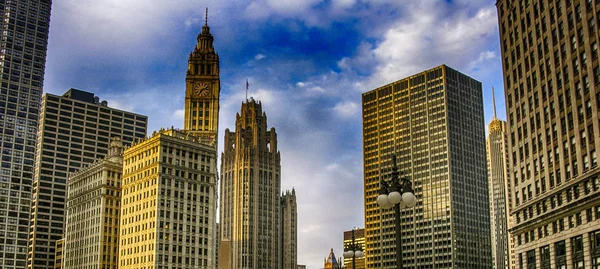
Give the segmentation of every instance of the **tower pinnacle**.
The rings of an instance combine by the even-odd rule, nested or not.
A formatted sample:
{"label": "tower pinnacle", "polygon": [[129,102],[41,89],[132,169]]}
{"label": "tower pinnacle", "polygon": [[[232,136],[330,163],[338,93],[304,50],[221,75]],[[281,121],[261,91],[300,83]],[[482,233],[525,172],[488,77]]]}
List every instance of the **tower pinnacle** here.
{"label": "tower pinnacle", "polygon": [[498,118],[495,116],[497,116],[496,111],[495,97],[494,94],[494,87],[492,87],[492,99],[493,103],[494,119]]}
{"label": "tower pinnacle", "polygon": [[206,8],[205,15],[205,26],[207,26],[208,16],[208,8]]}

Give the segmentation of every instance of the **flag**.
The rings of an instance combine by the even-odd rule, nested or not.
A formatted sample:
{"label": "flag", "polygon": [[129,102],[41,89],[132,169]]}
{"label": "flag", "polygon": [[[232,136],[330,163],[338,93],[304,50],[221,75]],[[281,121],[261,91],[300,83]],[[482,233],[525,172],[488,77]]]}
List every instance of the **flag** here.
{"label": "flag", "polygon": [[246,78],[246,90],[248,90],[249,86],[248,80]]}

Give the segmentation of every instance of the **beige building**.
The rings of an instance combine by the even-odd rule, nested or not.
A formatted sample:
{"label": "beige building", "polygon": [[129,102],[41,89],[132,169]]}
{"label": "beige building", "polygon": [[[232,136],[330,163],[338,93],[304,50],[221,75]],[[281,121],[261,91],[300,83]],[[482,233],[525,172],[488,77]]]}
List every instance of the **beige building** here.
{"label": "beige building", "polygon": [[290,190],[282,194],[281,199],[281,248],[280,262],[283,269],[295,269],[297,262],[297,205],[295,189]]}
{"label": "beige building", "polygon": [[202,144],[197,137],[180,131],[171,129],[155,132],[151,137],[125,149],[123,160],[124,165],[122,187],[119,257],[119,269],[133,268],[161,269],[178,268],[214,268],[215,207],[216,169],[215,149],[211,145]]}
{"label": "beige building", "polygon": [[50,268],[54,266],[55,242],[63,237],[66,213],[67,185],[67,178],[69,173],[74,172],[91,163],[106,156],[109,148],[109,139],[113,137],[120,137],[125,145],[130,144],[133,140],[145,137],[148,117],[133,113],[109,107],[106,101],[101,101],[92,93],[74,89],[70,89],[61,96],[50,94],[45,94],[42,101],[38,139],[36,147],[36,160],[34,172],[29,240],[29,265],[34,268]]}
{"label": "beige building", "polygon": [[420,266],[424,268],[491,268],[492,264],[488,188],[485,146],[485,129],[481,83],[449,67],[442,65],[362,94],[363,136],[366,268],[396,268],[396,257],[394,218],[394,210],[383,210],[375,203],[379,192],[381,179],[389,179],[392,165],[392,154],[396,154],[400,171],[405,173],[411,179],[418,202],[414,208],[401,210],[401,233],[402,258],[405,268]]}
{"label": "beige building", "polygon": [[107,157],[90,164],[86,167],[70,175],[68,180],[67,195],[67,208],[63,254],[63,268],[97,268],[114,269],[118,267],[119,224],[121,195],[121,176],[123,169],[123,161],[122,157],[123,145],[121,139],[117,137],[111,140]]}
{"label": "beige building", "polygon": [[[42,0],[2,0],[0,4],[0,41],[0,57],[2,64],[0,71],[0,124],[2,143],[0,143],[1,162],[0,171],[0,265],[4,269],[32,267],[27,265],[29,226],[31,208],[33,176],[37,134],[47,51],[50,19],[52,1]],[[37,253],[41,258],[54,260],[54,241],[50,249],[47,244],[39,247],[45,250]],[[37,264],[45,268],[52,268],[53,262]]]}
{"label": "beige building", "polygon": [[[365,243],[364,228],[360,229],[356,229],[347,231],[344,231],[343,236],[343,240],[344,238],[343,244],[345,248],[349,246],[353,243],[352,238],[354,233],[354,244],[359,246],[364,252],[365,248]],[[365,257],[360,258],[355,258],[355,269],[362,269],[366,268],[365,263]],[[344,258],[343,263],[345,268],[352,268],[352,258]]]}
{"label": "beige building", "polygon": [[63,261],[64,255],[63,257],[64,251],[64,239],[59,239],[61,240],[57,240],[55,246],[55,254],[54,269],[62,269],[63,267]]}
{"label": "beige building", "polygon": [[600,268],[600,183],[597,151],[600,147],[600,88],[600,68],[598,56],[600,2],[583,0],[563,1],[516,1],[498,0],[497,5],[508,121],[507,128],[508,139],[510,194],[513,198],[510,212],[514,222],[510,229],[515,245],[516,268]]}
{"label": "beige building", "polygon": [[[510,218],[509,211],[510,200],[509,191],[510,186],[508,180],[508,141],[506,129],[506,122],[499,120],[496,116],[495,98],[493,96],[494,113],[494,117],[488,126],[489,134],[486,142],[489,186],[490,208],[490,218],[492,254],[494,262],[494,268],[514,268],[514,258],[512,254],[513,245],[512,240],[508,233],[509,222]],[[494,93],[492,88],[492,95]]]}
{"label": "beige building", "polygon": [[201,32],[197,38],[197,45],[192,51],[189,56],[186,77],[185,109],[184,118],[184,129],[189,133],[200,137],[202,143],[214,145],[215,151],[215,158],[217,150],[220,88],[220,80],[219,57],[215,51],[213,45],[214,39],[207,24],[208,14],[207,8],[206,20]]}
{"label": "beige building", "polygon": [[[241,104],[241,111],[236,116],[236,128],[235,133],[225,129],[224,150],[221,157],[221,173],[220,234],[221,238],[220,245],[219,265],[221,269],[279,268],[295,268],[296,257],[281,257],[286,253],[294,254],[296,247],[292,241],[285,241],[285,247],[282,238],[288,238],[292,240],[296,235],[295,226],[296,220],[291,218],[288,223],[283,219],[280,194],[281,177],[280,154],[277,148],[277,134],[274,128],[267,129],[267,115],[263,112],[261,103],[252,99]],[[293,215],[295,210],[287,207],[295,204],[295,195],[291,194],[294,198],[286,199],[286,215]],[[289,237],[284,234],[288,232],[282,227],[289,223]],[[290,262],[286,262],[286,267],[281,263],[289,258]]]}

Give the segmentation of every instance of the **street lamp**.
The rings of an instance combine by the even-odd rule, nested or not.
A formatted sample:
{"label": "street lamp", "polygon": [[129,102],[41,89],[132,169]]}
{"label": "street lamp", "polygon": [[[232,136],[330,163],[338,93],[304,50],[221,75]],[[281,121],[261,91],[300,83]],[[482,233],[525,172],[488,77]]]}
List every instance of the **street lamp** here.
{"label": "street lamp", "polygon": [[351,243],[346,246],[343,255],[344,258],[352,258],[352,269],[356,268],[355,264],[356,260],[356,258],[360,258],[364,257],[364,253],[363,250],[359,244],[355,242],[355,228],[353,228],[352,231]]}
{"label": "street lamp", "polygon": [[392,177],[389,183],[381,179],[380,195],[377,198],[377,204],[383,209],[389,209],[393,207],[395,208],[395,224],[396,246],[397,255],[396,256],[396,260],[397,268],[401,269],[403,268],[402,261],[401,236],[400,227],[400,208],[410,208],[416,206],[417,200],[414,194],[411,181],[405,177],[399,177],[395,153],[392,157],[393,161],[392,173],[391,174]]}

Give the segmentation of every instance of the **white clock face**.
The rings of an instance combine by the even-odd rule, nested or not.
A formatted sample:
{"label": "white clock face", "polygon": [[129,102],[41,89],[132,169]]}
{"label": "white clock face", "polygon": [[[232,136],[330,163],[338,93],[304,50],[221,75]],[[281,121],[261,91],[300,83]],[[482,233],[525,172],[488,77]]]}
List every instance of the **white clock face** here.
{"label": "white clock face", "polygon": [[199,82],[193,85],[193,93],[198,96],[202,95],[203,96],[207,95],[208,93],[208,84],[204,82]]}

